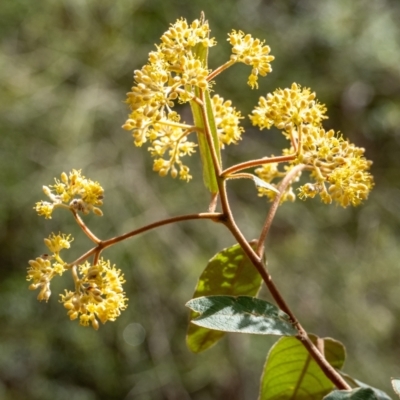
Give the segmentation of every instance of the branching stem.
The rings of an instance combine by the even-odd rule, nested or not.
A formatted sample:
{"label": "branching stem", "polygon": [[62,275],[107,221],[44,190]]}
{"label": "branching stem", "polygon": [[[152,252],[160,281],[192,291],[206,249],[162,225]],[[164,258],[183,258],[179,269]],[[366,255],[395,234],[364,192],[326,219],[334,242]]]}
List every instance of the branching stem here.
{"label": "branching stem", "polygon": [[272,203],[263,226],[263,228],[259,237],[258,242],[256,249],[256,253],[260,256],[264,251],[264,243],[277,211],[280,204],[281,199],[284,193],[288,186],[296,177],[306,166],[304,164],[300,164],[291,169],[278,186],[279,194],[277,195]]}
{"label": "branching stem", "polygon": [[119,236],[103,241],[99,241],[97,246],[92,248],[80,257],[73,262],[69,264],[65,267],[70,269],[73,265],[77,265],[83,262],[88,258],[93,255],[98,258],[101,251],[108,247],[127,239],[150,230],[166,225],[178,222],[190,220],[205,219],[209,219],[215,222],[221,222],[222,217],[223,217],[221,213],[209,212],[211,213],[205,213],[189,214],[170,218],[155,222],[142,227]]}
{"label": "branching stem", "polygon": [[101,243],[101,240],[94,235],[87,226],[75,210],[71,209],[70,209],[77,223],[85,234],[87,235],[90,240],[97,244]]}
{"label": "branching stem", "polygon": [[293,161],[297,157],[296,153],[291,155],[288,155],[276,157],[258,159],[245,162],[237,164],[222,171],[222,176],[226,177],[234,173],[242,170],[259,166],[265,164],[273,163],[277,163]]}

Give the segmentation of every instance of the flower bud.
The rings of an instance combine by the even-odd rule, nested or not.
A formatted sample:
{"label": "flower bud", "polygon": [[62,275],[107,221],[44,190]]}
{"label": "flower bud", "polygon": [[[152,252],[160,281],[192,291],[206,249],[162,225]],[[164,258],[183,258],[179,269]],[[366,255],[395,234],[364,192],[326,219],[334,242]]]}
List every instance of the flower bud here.
{"label": "flower bud", "polygon": [[95,318],[91,320],[91,324],[94,329],[97,330],[99,329],[99,324],[97,320],[97,318],[96,320]]}
{"label": "flower bud", "polygon": [[103,216],[103,214],[102,210],[96,207],[93,207],[93,210],[94,214],[95,214],[99,216]]}

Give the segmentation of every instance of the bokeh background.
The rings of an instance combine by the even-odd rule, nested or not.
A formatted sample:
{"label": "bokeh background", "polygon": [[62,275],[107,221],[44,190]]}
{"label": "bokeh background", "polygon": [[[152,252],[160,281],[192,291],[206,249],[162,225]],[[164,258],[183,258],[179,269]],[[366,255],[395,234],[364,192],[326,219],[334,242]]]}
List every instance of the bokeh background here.
{"label": "bokeh background", "polygon": [[[196,221],[165,227],[113,247],[103,254],[125,272],[129,307],[115,323],[107,323],[97,332],[68,319],[57,294],[73,284],[68,275],[52,282],[53,295],[48,303],[39,303],[25,280],[27,261],[45,252],[43,240],[51,231],[72,233],[75,238],[69,257],[70,261],[92,246],[65,212],[57,212],[51,221],[37,217],[31,207],[44,196],[41,187],[73,168],[82,168],[84,175],[103,184],[106,193],[103,218],[87,216],[88,225],[103,239],[169,216],[206,210],[209,198],[202,185],[199,158],[189,160],[194,177],[190,184],[159,177],[151,170],[152,160],[145,149],[134,148],[130,134],[120,128],[126,117],[125,93],[131,89],[133,69],[140,68],[168,25],[181,16],[193,21],[203,9],[219,45],[210,52],[210,67],[217,67],[230,56],[226,33],[238,28],[268,42],[275,57],[272,74],[260,81],[260,89],[252,91],[246,84],[248,68],[238,65],[216,79],[215,92],[231,100],[246,116],[262,94],[297,82],[316,91],[319,100],[327,105],[330,118],[324,126],[341,131],[355,143],[366,148],[366,156],[374,162],[372,170],[377,183],[367,203],[356,209],[322,205],[318,199],[281,206],[268,242],[268,262],[276,282],[308,331],[342,340],[347,349],[346,373],[390,393],[390,376],[400,376],[400,178],[400,2],[396,0],[269,0],[101,0],[7,0],[0,2],[0,266],[0,399],[85,400],[109,399],[166,400],[257,399],[260,372],[274,338],[231,334],[207,352],[195,356],[186,349],[185,339],[188,311],[184,305],[191,297],[199,274],[216,251],[235,243],[224,229],[209,222]],[[263,198],[258,198],[251,182],[231,182],[229,189],[237,221],[249,239],[255,238],[269,206]],[[277,131],[255,131],[245,119],[246,133],[240,145],[224,150],[224,164],[277,153],[283,142]]]}

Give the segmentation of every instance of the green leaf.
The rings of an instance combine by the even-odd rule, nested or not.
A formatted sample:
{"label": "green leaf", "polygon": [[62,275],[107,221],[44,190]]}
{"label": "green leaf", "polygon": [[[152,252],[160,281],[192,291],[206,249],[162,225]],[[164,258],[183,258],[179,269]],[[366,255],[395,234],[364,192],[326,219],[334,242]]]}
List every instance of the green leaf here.
{"label": "green leaf", "polygon": [[[193,298],[204,296],[217,295],[245,295],[254,296],[257,294],[261,284],[261,277],[241,248],[240,245],[236,244],[217,253],[208,263],[205,269],[199,279],[194,293]],[[189,324],[187,335],[187,346],[192,352],[197,353],[204,351],[209,348],[225,335],[224,332],[203,328],[197,325]],[[190,317],[191,321],[198,315],[192,311]],[[256,241],[249,243],[255,248]]]}
{"label": "green leaf", "polygon": [[396,394],[400,397],[400,379],[395,378],[391,378],[391,380],[392,386]]}
{"label": "green leaf", "polygon": [[211,296],[207,297],[202,297],[191,300],[185,305],[201,315],[191,322],[203,327],[229,332],[247,333],[269,335],[285,335],[289,336],[296,335],[297,331],[290,321],[289,316],[274,305],[266,301],[252,297],[246,296]]}
{"label": "green leaf", "polygon": [[[198,137],[199,149],[203,167],[203,178],[205,186],[212,194],[216,194],[219,191],[214,167],[210,149],[204,133],[198,133],[197,136]],[[210,97],[209,90],[205,90],[204,95],[208,125],[210,129],[213,143],[219,163],[221,163],[221,158],[218,134],[216,129],[216,125]],[[192,51],[195,57],[201,61],[203,67],[207,69],[208,61],[208,48],[199,43],[194,47]],[[205,129],[204,121],[201,108],[196,102],[192,101],[190,102],[195,126],[200,128]],[[196,97],[201,98],[201,88],[195,87],[194,93]]]}
{"label": "green leaf", "polygon": [[323,398],[323,400],[379,400],[379,397],[377,397],[375,391],[370,388],[357,388],[350,391],[344,390],[336,390],[332,392]]}
{"label": "green leaf", "polygon": [[346,382],[354,388],[368,388],[372,389],[379,400],[393,400],[387,394],[379,389],[377,389],[358,380],[351,377],[351,376],[340,371],[341,376],[346,380]]}
{"label": "green leaf", "polygon": [[[268,355],[261,380],[261,384],[259,400],[283,400],[287,399],[306,400],[319,400],[334,389],[334,385],[326,376],[298,339],[291,337],[285,337],[280,339],[271,349]],[[328,362],[334,367],[338,369],[342,368],[345,358],[345,351],[344,347],[341,343],[330,338],[324,338],[323,342],[324,354]],[[308,335],[315,345],[317,342],[317,337],[313,335]]]}
{"label": "green leaf", "polygon": [[[219,190],[213,162],[211,152],[204,133],[197,133],[199,150],[203,167],[203,180],[206,187],[211,193],[216,194]],[[213,112],[209,112],[210,98],[208,90],[205,93],[205,97],[207,109],[207,116],[214,144],[219,162],[221,161],[219,142]],[[204,122],[200,106],[193,101],[190,101],[195,126],[204,130],[205,128]],[[200,89],[195,87],[195,93],[196,97],[200,97]]]}

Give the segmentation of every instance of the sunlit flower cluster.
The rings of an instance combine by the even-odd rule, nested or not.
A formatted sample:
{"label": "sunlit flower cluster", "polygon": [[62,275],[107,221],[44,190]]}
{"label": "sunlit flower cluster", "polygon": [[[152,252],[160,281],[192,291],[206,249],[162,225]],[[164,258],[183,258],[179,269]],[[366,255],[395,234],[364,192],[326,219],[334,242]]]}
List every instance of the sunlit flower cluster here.
{"label": "sunlit flower cluster", "polygon": [[250,118],[253,124],[261,129],[265,128],[269,128],[274,125],[279,129],[289,132],[303,124],[309,124],[315,126],[319,126],[323,119],[329,118],[325,115],[326,107],[315,100],[316,96],[315,92],[311,92],[309,88],[302,88],[294,82],[290,88],[283,89],[278,89],[272,93],[268,94],[266,98],[262,96],[259,100],[258,106],[254,109]]}
{"label": "sunlit flower cluster", "polygon": [[[261,97],[257,106],[250,117],[252,123],[262,129],[274,126],[281,130],[286,138],[290,141],[290,147],[283,150],[283,155],[293,155],[289,165],[303,164],[306,170],[310,171],[314,182],[305,184],[299,188],[299,197],[303,199],[320,195],[322,202],[330,204],[333,200],[344,207],[351,205],[357,205],[367,198],[373,186],[373,180],[371,175],[368,171],[372,163],[363,157],[364,149],[357,147],[332,130],[325,131],[322,126],[322,121],[327,118],[325,114],[326,108],[316,100],[316,95],[308,89],[293,83],[290,89],[279,89],[266,97]],[[277,167],[266,164],[256,170],[259,177],[269,183],[278,176]],[[259,195],[265,195],[272,199],[276,195],[271,191],[264,188],[259,188]]]}
{"label": "sunlit flower cluster", "polygon": [[[181,158],[187,155],[191,155],[195,150],[196,144],[187,140],[187,136],[181,127],[170,124],[156,123],[148,130],[148,134],[152,141],[149,151],[155,159],[153,165],[153,170],[158,172],[160,176],[166,176],[169,172],[174,179],[178,174],[177,166],[179,169],[179,178],[188,181],[193,177],[189,174],[189,168],[181,162]],[[169,118],[179,123],[179,115],[171,111]],[[167,159],[162,158],[167,155]]]}
{"label": "sunlit flower cluster", "polygon": [[123,290],[122,285],[125,281],[123,275],[120,270],[110,265],[110,261],[101,259],[96,265],[91,265],[88,261],[78,267],[77,276],[75,283],[76,291],[65,291],[65,295],[61,295],[61,301],[68,310],[68,314],[71,320],[79,318],[80,324],[87,327],[90,324],[96,331],[99,327],[99,321],[104,324],[108,321],[114,321],[127,306],[127,299]]}
{"label": "sunlit flower cluster", "polygon": [[326,131],[319,127],[304,127],[302,136],[305,138],[302,145],[302,151],[299,157],[300,162],[310,167],[311,175],[316,182],[313,184],[307,184],[299,188],[299,197],[303,198],[314,197],[318,192],[323,202],[328,203],[335,201],[344,207],[351,205],[356,206],[366,199],[373,186],[373,180],[371,175],[368,171],[372,163],[364,158],[364,149],[356,146],[343,139],[343,137],[338,135],[332,130]]}
{"label": "sunlit flower cluster", "polygon": [[122,128],[133,131],[134,142],[136,146],[141,146],[148,141],[152,142],[149,150],[154,157],[161,157],[165,154],[169,159],[156,158],[153,169],[163,176],[170,172],[172,177],[178,176],[178,168],[180,178],[187,181],[191,178],[188,167],[182,164],[181,156],[190,155],[194,152],[195,143],[187,141],[187,135],[196,129],[192,126],[179,122],[179,117],[172,109],[176,101],[183,103],[193,100],[195,88],[207,89],[209,85],[207,78],[209,71],[195,55],[195,46],[201,46],[205,49],[215,45],[215,40],[209,37],[209,28],[207,23],[196,20],[189,25],[183,18],[174,23],[161,37],[161,43],[157,47],[157,51],[150,52],[148,62],[141,70],[134,71],[134,85],[127,95],[127,101],[132,111]]}
{"label": "sunlit flower cluster", "polygon": [[220,143],[220,147],[224,149],[224,145],[236,144],[241,138],[243,128],[239,126],[240,120],[244,118],[241,115],[240,111],[236,111],[235,107],[232,107],[232,103],[230,100],[224,101],[224,99],[218,95],[214,95],[212,99],[212,105],[214,113],[216,126]]}
{"label": "sunlit flower cluster", "polygon": [[84,177],[79,170],[74,169],[67,175],[64,171],[61,175],[61,180],[55,179],[56,184],[48,186],[43,186],[43,190],[52,202],[44,201],[37,202],[35,208],[38,214],[50,220],[54,208],[60,207],[69,208],[87,215],[91,210],[97,215],[102,215],[102,211],[97,207],[103,204],[104,191],[100,184]]}
{"label": "sunlit flower cluster", "polygon": [[274,56],[269,55],[270,51],[270,46],[264,45],[264,41],[260,41],[259,39],[255,39],[249,34],[245,34],[241,31],[232,30],[232,31],[228,36],[228,40],[232,46],[232,54],[231,59],[236,62],[241,62],[253,67],[249,78],[248,83],[251,88],[258,88],[258,75],[265,76],[272,71],[270,62],[274,60]]}
{"label": "sunlit flower cluster", "polygon": [[32,282],[29,287],[30,290],[40,289],[37,299],[41,301],[43,300],[48,301],[51,294],[50,285],[50,281],[57,275],[62,275],[65,270],[66,263],[61,258],[59,254],[62,249],[69,249],[73,239],[69,235],[61,234],[55,235],[53,232],[49,237],[44,239],[46,245],[52,254],[46,254],[29,261],[29,265],[27,273],[27,280]]}

